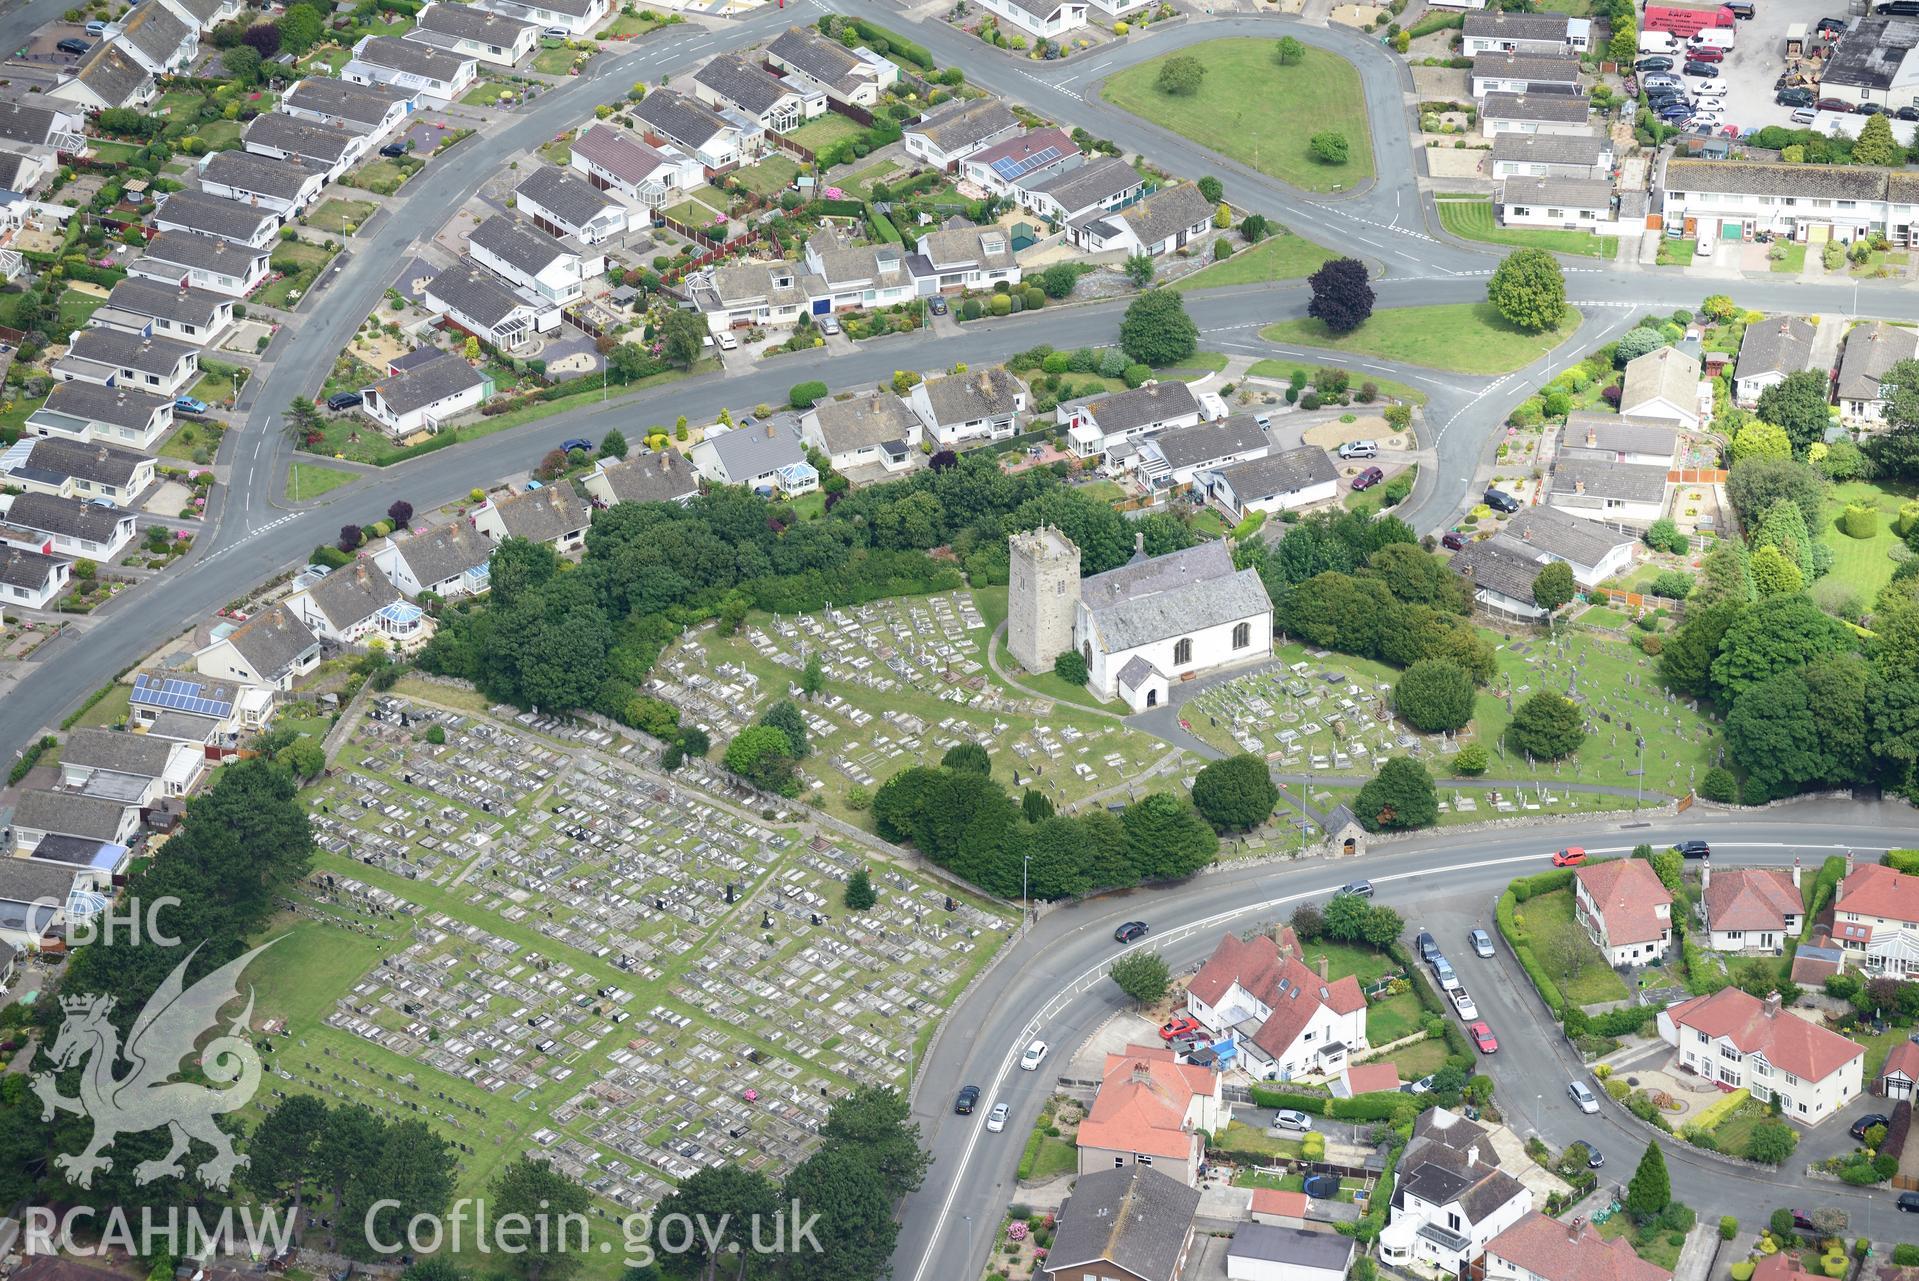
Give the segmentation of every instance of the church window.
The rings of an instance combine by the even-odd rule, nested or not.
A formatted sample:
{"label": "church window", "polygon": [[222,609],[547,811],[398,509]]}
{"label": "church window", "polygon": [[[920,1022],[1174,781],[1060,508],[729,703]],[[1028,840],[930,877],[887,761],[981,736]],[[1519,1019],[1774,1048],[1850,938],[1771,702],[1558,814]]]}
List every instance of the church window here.
{"label": "church window", "polygon": [[1232,647],[1236,650],[1246,648],[1250,642],[1250,624],[1246,622],[1241,622],[1235,625],[1232,636]]}
{"label": "church window", "polygon": [[1182,638],[1175,643],[1173,661],[1176,666],[1183,666],[1192,663],[1193,641],[1189,638]]}

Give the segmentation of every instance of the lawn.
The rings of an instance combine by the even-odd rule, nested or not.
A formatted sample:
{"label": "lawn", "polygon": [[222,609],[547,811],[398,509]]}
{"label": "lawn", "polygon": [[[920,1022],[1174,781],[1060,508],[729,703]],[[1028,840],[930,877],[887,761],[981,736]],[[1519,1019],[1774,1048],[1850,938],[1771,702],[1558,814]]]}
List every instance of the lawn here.
{"label": "lawn", "polygon": [[133,144],[115,141],[96,139],[89,139],[87,145],[94,158],[101,163],[115,166],[127,164],[140,154],[143,148]]}
{"label": "lawn", "polygon": [[746,189],[764,197],[771,197],[789,187],[801,171],[801,166],[794,158],[784,153],[775,153],[756,164],[731,175]]}
{"label": "lawn", "polygon": [[1321,321],[1308,318],[1284,320],[1260,330],[1262,340],[1374,356],[1439,369],[1482,375],[1509,373],[1540,358],[1573,334],[1580,322],[1580,313],[1569,307],[1557,330],[1539,334],[1528,333],[1505,321],[1489,302],[1478,302],[1378,310],[1354,332],[1339,337],[1330,333]]}
{"label": "lawn", "polygon": [[1388,1060],[1398,1068],[1402,1081],[1414,1081],[1436,1072],[1445,1066],[1449,1051],[1444,1039],[1429,1038],[1423,1041],[1394,1050]]}
{"label": "lawn", "polygon": [[341,179],[343,185],[365,189],[381,195],[393,195],[416,172],[423,167],[424,162],[410,155],[405,157],[377,159],[361,166]]}
{"label": "lawn", "polygon": [[1304,946],[1304,961],[1316,968],[1322,956],[1328,961],[1328,977],[1336,979],[1350,975],[1355,977],[1363,988],[1370,985],[1397,967],[1391,957],[1385,953],[1370,947],[1320,940]]}
{"label": "lawn", "polygon": [[236,122],[221,119],[205,122],[194,131],[210,151],[232,149],[240,146],[243,126]]}
{"label": "lawn", "polygon": [[1274,1160],[1297,1160],[1302,1156],[1303,1146],[1300,1140],[1277,1137],[1239,1121],[1230,1121],[1221,1141],[1222,1145],[1235,1151],[1251,1153]]}
{"label": "lawn", "polygon": [[352,482],[356,477],[354,473],[312,464],[296,462],[290,465],[286,494],[289,501],[296,502],[311,501],[338,487]]}
{"label": "lawn", "polygon": [[280,243],[272,250],[271,267],[284,274],[262,287],[256,299],[263,305],[284,308],[295,307],[334,253],[322,247],[295,240]]}
{"label": "lawn", "polygon": [[1697,243],[1693,240],[1667,237],[1661,240],[1657,253],[1656,265],[1690,267],[1697,249]]}
{"label": "lawn", "polygon": [[1077,1148],[1075,1142],[1065,1138],[1046,1135],[1044,1127],[1050,1123],[1048,1117],[1043,1114],[1029,1138],[1018,1169],[1020,1179],[1041,1182],[1073,1173],[1077,1170]]}
{"label": "lawn", "polygon": [[119,725],[125,722],[130,712],[131,685],[116,681],[106,695],[87,709],[76,721],[75,728],[97,728]]}
{"label": "lawn", "polygon": [[[1341,190],[1374,175],[1368,119],[1360,79],[1354,67],[1338,55],[1307,46],[1301,63],[1283,68],[1276,63],[1273,40],[1240,38],[1206,42],[1138,64],[1108,79],[1101,95],[1111,103],[1259,171],[1309,191]],[[1196,58],[1206,70],[1198,91],[1175,97],[1155,87],[1162,66],[1172,57]],[[1343,164],[1327,164],[1312,157],[1308,141],[1315,130],[1342,133],[1351,151]]]}
{"label": "lawn", "polygon": [[59,332],[68,335],[74,330],[84,327],[92,313],[105,303],[105,297],[68,288],[60,297],[57,309]]}
{"label": "lawn", "polygon": [[1375,1046],[1383,1045],[1418,1031],[1424,1023],[1425,1011],[1415,996],[1410,991],[1370,1004],[1367,1010],[1366,1036],[1369,1043]]}
{"label": "lawn", "polygon": [[1472,200],[1441,199],[1437,203],[1441,223],[1446,230],[1465,239],[1495,244],[1542,248],[1558,253],[1611,259],[1616,255],[1619,238],[1569,230],[1510,228],[1500,226],[1495,219],[1491,199],[1477,198]]}
{"label": "lawn", "polygon": [[848,190],[857,190],[863,195],[869,194],[872,184],[884,181],[890,175],[899,171],[900,166],[892,161],[882,161],[846,177],[838,179],[835,185]]}
{"label": "lawn", "polygon": [[[1568,1000],[1581,1005],[1627,1000],[1629,994],[1624,984],[1594,947],[1589,953],[1586,962],[1576,974],[1566,979],[1550,974]],[[1573,892],[1568,888],[1534,896],[1518,908],[1525,919],[1525,929],[1532,938],[1539,939],[1564,931],[1579,931],[1583,936],[1583,928],[1575,921]]]}
{"label": "lawn", "polygon": [[[1876,483],[1859,481],[1835,485],[1830,492],[1831,502],[1818,535],[1822,543],[1832,549],[1834,558],[1831,572],[1814,585],[1831,584],[1857,596],[1861,604],[1868,605],[1891,578],[1897,564],[1891,557],[1905,544],[1891,529],[1901,504],[1919,495],[1919,487],[1891,482]],[[1838,520],[1847,505],[1853,503],[1871,504],[1879,513],[1877,533],[1869,539],[1855,539],[1839,529]]]}
{"label": "lawn", "polygon": [[644,35],[664,24],[662,22],[645,18],[636,12],[623,12],[616,17],[613,22],[606,27],[602,34],[606,38],[625,37],[636,37]]}
{"label": "lawn", "polygon": [[544,48],[535,54],[531,62],[531,67],[534,71],[548,75],[565,75],[569,73],[581,53],[560,43],[551,47]]}
{"label": "lawn", "polygon": [[789,132],[783,136],[814,152],[830,144],[855,137],[863,132],[862,127],[852,119],[829,110],[827,113]]}
{"label": "lawn", "polygon": [[662,217],[696,228],[708,224],[723,211],[711,207],[697,200],[687,200],[662,210]]}
{"label": "lawn", "polygon": [[308,215],[306,221],[315,228],[337,235],[349,235],[376,212],[376,206],[370,202],[334,197],[326,200]]}
{"label": "lawn", "polygon": [[[1086,686],[1074,685],[1049,671],[1041,674],[1020,674],[1021,684],[1037,692],[1067,703],[1093,708],[1123,711],[1123,704],[1101,702]],[[985,623],[986,635],[989,639],[1007,615],[1007,587],[978,587],[973,592],[974,601]],[[1019,666],[1002,644],[999,648],[1001,664],[1016,672]]]}
{"label": "lawn", "polygon": [[175,430],[162,440],[155,452],[157,456],[187,463],[193,462],[197,451],[206,450],[209,454],[216,449],[222,433],[216,425],[189,419],[180,419]]}
{"label": "lawn", "polygon": [[1770,262],[1770,270],[1775,273],[1798,275],[1803,271],[1808,246],[1802,242],[1786,244],[1784,257]]}
{"label": "lawn", "polygon": [[497,105],[503,95],[515,93],[515,86],[505,81],[488,79],[482,81],[459,100],[464,104],[484,107]]}
{"label": "lawn", "polygon": [[1611,1215],[1606,1222],[1598,1226],[1599,1236],[1608,1241],[1625,1237],[1641,1259],[1669,1272],[1676,1267],[1681,1247],[1671,1244],[1665,1231],[1653,1231],[1642,1241],[1636,1233],[1630,1216],[1623,1213]]}
{"label": "lawn", "polygon": [[1299,236],[1288,234],[1273,236],[1252,247],[1242,250],[1229,259],[1211,265],[1176,282],[1173,287],[1182,290],[1264,283],[1303,278],[1337,254]]}

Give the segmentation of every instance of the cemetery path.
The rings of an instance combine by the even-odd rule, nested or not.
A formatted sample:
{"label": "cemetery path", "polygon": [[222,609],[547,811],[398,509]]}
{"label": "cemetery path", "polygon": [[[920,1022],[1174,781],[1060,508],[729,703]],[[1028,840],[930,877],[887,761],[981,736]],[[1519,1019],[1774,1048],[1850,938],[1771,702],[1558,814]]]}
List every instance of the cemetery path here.
{"label": "cemetery path", "polygon": [[[1442,788],[1451,782],[1476,787],[1508,788],[1519,791],[1545,786],[1551,790],[1623,798],[1642,798],[1645,802],[1656,806],[1670,802],[1674,798],[1661,792],[1610,785],[1578,783],[1538,779],[1502,779],[1478,777],[1469,779],[1435,779]],[[1370,780],[1370,776],[1341,776],[1313,773],[1272,775],[1277,782],[1305,786],[1317,784],[1339,787],[1360,787]]]}
{"label": "cemetery path", "polygon": [[1098,791],[1082,799],[1075,808],[1079,809],[1100,803],[1110,797],[1123,794],[1130,796],[1134,787],[1165,772],[1169,768],[1178,763],[1184,754],[1184,749],[1178,745],[1174,745],[1148,768],[1129,779]]}
{"label": "cemetery path", "polygon": [[1043,700],[1054,706],[1065,706],[1091,714],[1118,720],[1125,720],[1121,714],[1075,702],[1068,702],[1034,689],[1024,684],[1001,663],[1001,643],[1004,639],[1009,623],[1002,619],[989,638],[986,647],[988,663],[993,672],[1010,686],[1031,697]]}

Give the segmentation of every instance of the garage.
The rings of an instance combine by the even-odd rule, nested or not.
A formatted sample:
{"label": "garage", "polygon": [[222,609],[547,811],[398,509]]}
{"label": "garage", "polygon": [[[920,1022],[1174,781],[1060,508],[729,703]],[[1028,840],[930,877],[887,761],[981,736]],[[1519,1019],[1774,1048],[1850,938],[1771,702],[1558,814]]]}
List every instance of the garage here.
{"label": "garage", "polygon": [[1898,1045],[1889,1053],[1881,1070],[1879,1081],[1880,1094],[1891,1100],[1919,1099],[1919,1045],[1909,1040]]}
{"label": "garage", "polygon": [[1735,241],[1744,239],[1744,223],[1739,220],[1727,220],[1722,222],[1720,233],[1722,240]]}
{"label": "garage", "polygon": [[1226,1274],[1230,1281],[1342,1281],[1351,1265],[1354,1247],[1351,1239],[1334,1233],[1250,1223],[1239,1226],[1228,1249]]}

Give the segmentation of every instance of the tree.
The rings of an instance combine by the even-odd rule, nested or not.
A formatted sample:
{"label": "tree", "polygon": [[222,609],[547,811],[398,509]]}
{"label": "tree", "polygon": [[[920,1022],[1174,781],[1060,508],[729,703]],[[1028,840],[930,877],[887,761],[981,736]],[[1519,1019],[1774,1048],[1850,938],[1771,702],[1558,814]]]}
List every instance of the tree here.
{"label": "tree", "polygon": [[1658,1217],[1672,1201],[1670,1180],[1663,1152],[1657,1141],[1649,1141],[1628,1187],[1624,1207],[1636,1222],[1644,1224]]}
{"label": "tree", "polygon": [[275,57],[280,51],[282,44],[282,35],[278,26],[270,21],[248,25],[241,35],[242,43],[256,51],[263,60]]}
{"label": "tree", "polygon": [[843,901],[848,910],[864,912],[871,909],[877,903],[877,896],[866,868],[862,866],[854,871],[847,882],[843,896]]}
{"label": "tree", "polygon": [[623,459],[628,455],[629,447],[626,438],[616,427],[608,430],[602,439],[598,451],[603,458]]}
{"label": "tree", "polygon": [[800,684],[802,692],[809,700],[818,696],[825,689],[825,676],[822,659],[818,651],[809,654],[803,667]]}
{"label": "tree", "polygon": [[1557,760],[1575,753],[1584,739],[1583,714],[1578,706],[1555,692],[1541,689],[1528,697],[1516,711],[1507,731],[1508,740],[1515,750],[1523,751],[1538,759]]}
{"label": "tree", "polygon": [[1428,733],[1458,730],[1470,721],[1473,708],[1474,688],[1470,677],[1458,664],[1446,659],[1433,658],[1416,661],[1401,675],[1394,688],[1394,711],[1414,728]]}
{"label": "tree", "polygon": [[1890,127],[1890,118],[1883,114],[1876,114],[1868,117],[1852,144],[1851,160],[1854,164],[1880,166],[1903,164],[1906,158],[1905,150],[1894,137]]}
{"label": "tree", "polygon": [[302,443],[322,430],[323,420],[317,407],[311,399],[303,396],[295,396],[290,402],[283,421],[287,435],[296,443]]}
{"label": "tree", "polygon": [[811,408],[819,401],[826,398],[829,393],[828,385],[821,381],[814,380],[795,384],[789,391],[789,405],[796,410],[803,410]]}
{"label": "tree", "polygon": [[287,766],[295,778],[302,781],[313,779],[323,772],[326,767],[325,751],[319,740],[309,737],[302,737],[280,749],[273,758],[277,763]]}
{"label": "tree", "polygon": [[789,1174],[784,1185],[784,1200],[796,1207],[792,1212],[802,1224],[817,1215],[812,1232],[821,1249],[796,1249],[785,1255],[786,1275],[792,1281],[857,1281],[880,1276],[897,1243],[898,1226],[892,1215],[893,1198],[886,1177],[868,1161],[866,1154],[847,1144],[825,1145]]}
{"label": "tree", "polygon": [[309,5],[295,5],[288,8],[278,22],[281,38],[281,51],[297,54],[303,53],[315,43],[325,31],[323,17]]}
{"label": "tree", "polygon": [[1307,314],[1323,323],[1331,334],[1341,335],[1353,332],[1370,317],[1375,299],[1365,264],[1357,259],[1341,258],[1327,261],[1308,278],[1311,295]]}
{"label": "tree", "polygon": [[1535,603],[1550,614],[1571,601],[1576,593],[1576,586],[1570,564],[1562,561],[1553,561],[1542,568],[1536,576],[1533,589]]}
{"label": "tree", "polygon": [[940,763],[942,768],[972,773],[983,777],[991,774],[990,758],[986,749],[978,743],[962,742],[949,749],[943,756]]}
{"label": "tree", "polygon": [[1280,66],[1294,66],[1303,61],[1306,51],[1304,44],[1293,36],[1284,36],[1277,41],[1275,50],[1276,60]]}
{"label": "tree", "polygon": [[336,543],[340,551],[350,553],[358,549],[365,541],[365,533],[361,526],[349,523],[341,526]]}
{"label": "tree", "polygon": [[1677,894],[1683,889],[1684,858],[1677,849],[1671,847],[1651,853],[1648,847],[1641,847],[1649,850],[1649,863],[1668,891]]}
{"label": "tree", "polygon": [[708,320],[703,313],[677,308],[670,311],[657,330],[665,360],[684,369],[690,369],[701,357],[705,340],[708,336]]}
{"label": "tree", "polygon": [[1757,403],[1757,415],[1762,421],[1779,426],[1789,437],[1795,454],[1801,456],[1814,443],[1822,439],[1830,421],[1826,375],[1810,370],[1800,370],[1789,374],[1783,381],[1763,389]]}
{"label": "tree", "polygon": [[1792,442],[1781,427],[1756,419],[1741,425],[1732,438],[1731,451],[1734,464],[1752,460],[1778,460],[1791,459],[1793,452]]}
{"label": "tree", "polygon": [[1171,880],[1191,875],[1209,863],[1217,853],[1218,837],[1189,801],[1170,792],[1154,792],[1128,806],[1120,817],[1127,858],[1137,880]]}
{"label": "tree", "polygon": [[1206,75],[1206,66],[1195,57],[1182,55],[1170,58],[1161,66],[1155,81],[1155,86],[1159,92],[1173,96],[1192,96],[1198,92]]}
{"label": "tree", "polygon": [[1129,256],[1123,261],[1122,270],[1136,289],[1144,289],[1151,283],[1156,271],[1156,264],[1152,256],[1143,251]]}
{"label": "tree", "polygon": [[246,1146],[248,1162],[242,1169],[245,1184],[270,1204],[287,1197],[296,1217],[302,1208],[305,1188],[319,1171],[318,1150],[327,1119],[328,1106],[315,1095],[293,1094],[283,1100],[259,1122]]}
{"label": "tree", "polygon": [[[522,1215],[526,1221],[548,1225],[546,1231],[529,1234],[525,1246],[507,1254],[509,1271],[529,1281],[563,1281],[578,1271],[585,1259],[585,1222],[592,1203],[585,1187],[554,1168],[548,1159],[522,1157],[503,1168],[491,1182],[489,1210],[503,1219],[509,1215]],[[568,1227],[569,1222],[581,1225],[576,1230]]]}
{"label": "tree", "polygon": [[802,759],[808,755],[810,750],[809,737],[803,716],[791,699],[781,699],[770,706],[760,717],[758,724],[776,729],[785,735],[790,744],[790,755],[795,759]]}
{"label": "tree", "polygon": [[[765,1174],[730,1164],[701,1168],[686,1178],[658,1206],[653,1225],[655,1251],[707,1281],[717,1278],[723,1265],[728,1274],[760,1257],[752,1249],[751,1224],[766,1225],[781,1213],[780,1190]],[[708,1225],[704,1230],[665,1237],[668,1226],[684,1222]]]}
{"label": "tree", "polygon": [[1751,575],[1756,591],[1762,596],[1799,593],[1805,587],[1805,577],[1798,565],[1783,552],[1779,546],[1768,543],[1757,548],[1750,558]]}
{"label": "tree", "polygon": [[1805,594],[1765,597],[1746,610],[1726,629],[1710,671],[1715,695],[1723,705],[1731,705],[1745,690],[1777,674],[1798,668],[1820,656],[1853,649],[1852,635],[1843,625],[1823,612]]}
{"label": "tree", "polygon": [[1045,794],[1029,787],[1023,793],[1021,799],[1021,808],[1023,816],[1029,823],[1037,824],[1055,815],[1054,803]]}
{"label": "tree", "polygon": [[1563,270],[1552,254],[1542,249],[1519,249],[1508,255],[1494,272],[1488,284],[1488,299],[1508,322],[1531,333],[1553,330],[1564,317],[1567,305]]}
{"label": "tree", "polygon": [[1121,346],[1128,358],[1141,364],[1158,368],[1168,367],[1191,357],[1197,348],[1198,329],[1186,311],[1182,296],[1173,290],[1161,288],[1148,291],[1136,297],[1128,307],[1120,327]]}
{"label": "tree", "polygon": [[755,725],[742,730],[728,745],[722,761],[728,770],[765,790],[785,794],[792,787],[794,759],[791,753],[792,742],[782,730],[769,725]]}
{"label": "tree", "polygon": [[1637,56],[1637,34],[1636,24],[1629,18],[1623,21],[1615,20],[1608,46],[1608,57],[1616,63],[1622,65],[1632,62]]}
{"label": "tree", "polygon": [[922,1149],[920,1128],[910,1120],[910,1106],[896,1088],[883,1085],[863,1085],[834,1103],[820,1132],[825,1142],[858,1152],[881,1177],[893,1197],[900,1197],[920,1188],[931,1157]]}
{"label": "tree", "polygon": [[246,44],[225,50],[220,57],[221,66],[232,80],[239,84],[250,85],[258,78],[263,59],[259,51]]}
{"label": "tree", "polygon": [[419,1120],[404,1120],[386,1124],[376,1151],[366,1163],[354,1170],[346,1185],[344,1199],[336,1205],[338,1221],[354,1226],[340,1242],[340,1251],[358,1259],[377,1257],[372,1244],[378,1240],[402,1240],[406,1225],[419,1216],[440,1217],[452,1198],[454,1169],[451,1145]]}
{"label": "tree", "polygon": [[1367,900],[1357,894],[1338,894],[1329,900],[1321,914],[1319,935],[1337,942],[1357,942],[1363,939],[1370,910]]}
{"label": "tree", "polygon": [[1069,649],[1062,652],[1056,657],[1053,670],[1055,675],[1070,684],[1078,686],[1085,686],[1090,676],[1084,656],[1076,650]]}
{"label": "tree", "polygon": [[409,526],[414,513],[413,505],[404,499],[399,499],[390,504],[386,512],[389,522],[396,528],[405,528]]}
{"label": "tree", "polygon": [[1108,971],[1111,979],[1138,1007],[1154,1004],[1164,998],[1170,985],[1170,972],[1166,962],[1157,952],[1141,949],[1129,953],[1113,963]]}
{"label": "tree", "polygon": [[1343,133],[1331,129],[1313,133],[1309,141],[1309,151],[1316,161],[1329,165],[1343,165],[1350,159],[1350,143]]}
{"label": "tree", "polygon": [[1279,792],[1263,759],[1251,754],[1243,753],[1206,764],[1195,776],[1191,791],[1194,808],[1218,831],[1250,830],[1265,822],[1278,802]]}
{"label": "tree", "polygon": [[1490,764],[1489,752],[1482,742],[1469,742],[1463,746],[1455,756],[1453,762],[1455,772],[1464,777],[1476,777],[1484,773]]}
{"label": "tree", "polygon": [[1216,176],[1208,175],[1198,179],[1196,184],[1199,192],[1209,203],[1219,204],[1223,198],[1223,183]]}
{"label": "tree", "polygon": [[1432,778],[1425,766],[1409,757],[1391,758],[1360,790],[1352,807],[1358,820],[1368,831],[1407,830],[1431,825],[1438,820],[1437,797]]}
{"label": "tree", "polygon": [[[1826,501],[1827,481],[1805,463],[1782,459],[1752,459],[1734,463],[1727,476],[1728,494],[1743,525],[1749,528],[1782,497],[1798,506],[1808,529],[1816,528]],[[1919,363],[1915,363],[1915,372],[1919,374]]]}
{"label": "tree", "polygon": [[1249,244],[1256,244],[1265,238],[1270,232],[1270,222],[1264,215],[1251,214],[1241,220],[1239,231],[1243,239]]}

